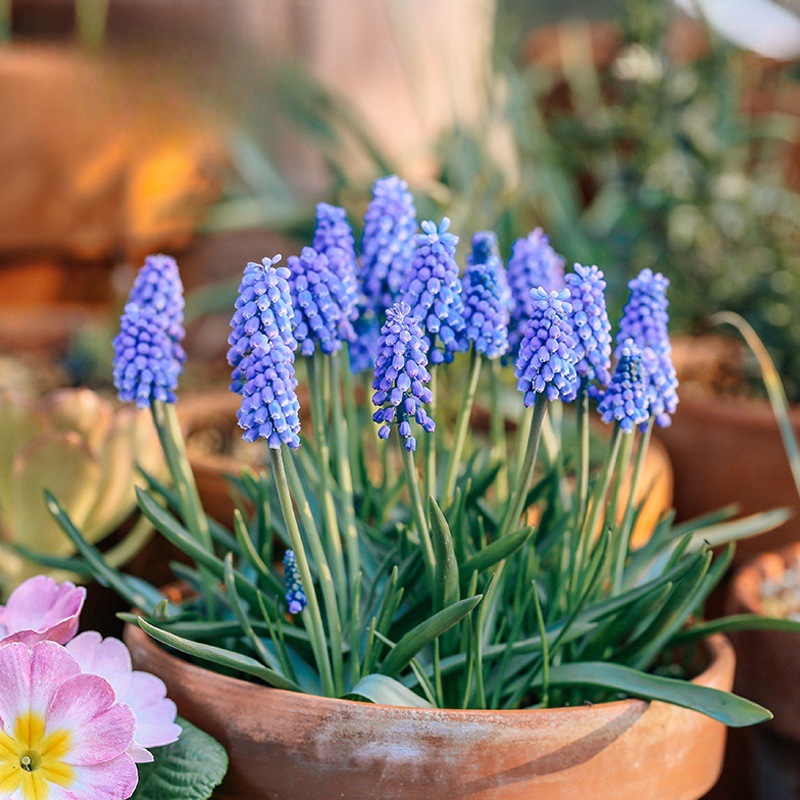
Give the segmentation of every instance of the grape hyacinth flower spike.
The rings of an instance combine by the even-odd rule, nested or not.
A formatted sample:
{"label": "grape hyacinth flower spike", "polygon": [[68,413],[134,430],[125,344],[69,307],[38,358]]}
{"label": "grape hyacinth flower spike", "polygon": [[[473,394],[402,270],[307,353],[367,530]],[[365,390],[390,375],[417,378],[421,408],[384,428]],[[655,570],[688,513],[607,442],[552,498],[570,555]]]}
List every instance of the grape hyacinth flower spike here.
{"label": "grape hyacinth flower spike", "polygon": [[330,268],[339,281],[340,289],[337,300],[342,312],[341,336],[350,340],[354,334],[350,324],[357,316],[357,305],[359,294],[355,243],[351,227],[347,220],[346,212],[343,208],[320,202],[316,209],[316,224],[311,246],[317,253],[326,256]]}
{"label": "grape hyacinth flower spike", "polygon": [[507,266],[507,272],[511,295],[511,309],[510,340],[512,356],[516,358],[528,320],[532,317],[533,303],[530,290],[541,287],[547,292],[560,291],[564,288],[564,272],[565,260],[551,247],[548,237],[541,228],[537,228],[526,237],[521,237],[513,243],[510,257]]}
{"label": "grape hyacinth flower spike", "polygon": [[298,568],[296,562],[295,553],[290,549],[285,552],[283,560],[285,589],[285,597],[287,604],[288,610],[290,614],[300,614],[307,604],[307,599],[303,590]]}
{"label": "grape hyacinth flower spike", "polygon": [[229,337],[228,361],[233,368],[231,390],[242,395],[242,403],[237,416],[245,441],[252,442],[262,437],[273,450],[284,444],[296,450],[300,445],[299,405],[295,389],[297,385],[294,366],[294,350],[298,347],[290,326],[293,315],[289,284],[290,272],[286,267],[275,267],[281,256],[264,259],[261,264],[250,262],[245,268],[231,325],[232,331]]}
{"label": "grape hyacinth flower spike", "polygon": [[617,337],[618,348],[622,347],[628,339],[632,339],[640,350],[644,368],[650,414],[660,427],[669,426],[678,404],[678,380],[672,361],[668,327],[668,302],[666,294],[670,281],[659,273],[654,273],[649,269],[643,269],[638,276],[629,282],[630,296],[623,312]]}
{"label": "grape hyacinth flower spike", "polygon": [[148,256],[138,275],[125,306],[120,322],[120,331],[113,341],[114,353],[113,379],[122,402],[135,402],[138,407],[145,408],[154,401],[173,404],[176,399],[175,393],[185,356],[181,343],[184,336],[183,323],[183,292],[176,262],[166,255]]}
{"label": "grape hyacinth flower spike", "polygon": [[618,351],[619,359],[609,385],[597,406],[603,422],[608,423],[615,422],[623,432],[630,433],[639,425],[646,423],[650,417],[647,384],[643,363],[642,353],[631,337],[623,342]]}
{"label": "grape hyacinth flower spike", "polygon": [[[464,316],[461,281],[458,276],[458,266],[455,260],[455,253],[458,237],[449,232],[450,221],[446,216],[438,226],[432,221],[424,221],[421,226],[423,232],[417,235],[413,262],[407,272],[402,292],[403,302],[409,306],[412,315],[418,319],[427,343],[432,364],[452,361],[455,352],[465,349],[463,340]],[[434,343],[437,337],[443,345],[442,349],[435,347]]]}
{"label": "grape hyacinth flower spike", "polygon": [[504,298],[503,279],[501,275],[502,265],[498,257],[469,264],[462,281],[462,288],[464,324],[464,334],[468,343],[473,345],[477,352],[489,359],[494,359],[503,355],[509,348],[508,336],[509,310]]}
{"label": "grape hyacinth flower spike", "polygon": [[575,263],[574,272],[567,274],[565,279],[570,295],[571,312],[570,319],[574,331],[576,363],[576,370],[579,382],[585,386],[596,380],[603,388],[610,382],[611,328],[607,312],[604,292],[606,285],[603,272],[595,266],[583,266]]}
{"label": "grape hyacinth flower spike", "polygon": [[432,401],[432,393],[425,385],[431,380],[427,367],[427,344],[418,321],[411,314],[411,310],[407,304],[401,302],[388,309],[386,322],[383,327],[379,342],[373,387],[375,391],[372,400],[377,409],[372,417],[374,421],[381,424],[378,434],[381,439],[388,438],[392,425],[396,425],[407,451],[416,450],[416,439],[412,434],[411,421],[415,422],[427,432],[432,432],[436,425],[422,406]]}
{"label": "grape hyacinth flower spike", "polygon": [[518,380],[517,389],[524,394],[523,403],[527,408],[533,405],[537,394],[543,394],[551,401],[558,400],[569,402],[575,399],[577,378],[574,333],[569,319],[572,309],[567,291],[549,293],[540,287],[531,290],[532,312],[516,361],[515,374]]}
{"label": "grape hyacinth flower spike", "polygon": [[312,356],[317,347],[328,356],[342,348],[342,327],[349,331],[348,337],[353,334],[348,318],[350,301],[344,286],[332,269],[327,257],[310,247],[304,247],[300,256],[293,256],[288,259],[289,279],[294,317],[294,334],[303,356]]}

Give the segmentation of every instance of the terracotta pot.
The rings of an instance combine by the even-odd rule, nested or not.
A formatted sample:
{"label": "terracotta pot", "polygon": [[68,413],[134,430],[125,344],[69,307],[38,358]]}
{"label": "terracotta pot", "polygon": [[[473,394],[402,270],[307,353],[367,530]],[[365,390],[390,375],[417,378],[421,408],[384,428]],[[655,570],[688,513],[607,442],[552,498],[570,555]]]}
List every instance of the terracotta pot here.
{"label": "terracotta pot", "polygon": [[[725,745],[726,727],[700,714],[658,702],[631,700],[554,710],[488,711],[459,711],[393,707],[316,697],[271,689],[210,672],[172,656],[136,628],[128,627],[125,634],[136,667],[160,675],[183,716],[221,740],[230,755],[231,770],[218,795],[221,800],[315,800],[323,796],[364,800],[378,796],[405,800],[444,796],[477,800],[552,800],[582,797],[600,800],[689,800],[701,797],[717,780]],[[733,649],[723,636],[709,638],[710,665],[694,682],[721,689],[731,688],[735,663]]]}
{"label": "terracotta pot", "polygon": [[[725,773],[742,773],[742,761],[748,766],[744,774],[737,774],[737,784],[749,783],[751,793],[726,795],[725,800],[734,800],[739,797],[763,800],[800,797],[800,665],[800,635],[768,630],[738,631],[733,638],[737,656],[736,690],[757,702],[767,705],[774,713],[774,719],[757,729],[736,731],[741,759],[739,764],[726,763]],[[765,578],[779,579],[788,565],[800,561],[800,544],[795,544],[776,553],[764,553],[741,568],[733,578],[728,599],[728,613],[770,614],[762,600],[762,584]]]}
{"label": "terracotta pot", "polygon": [[[778,427],[769,404],[765,401],[718,398],[696,398],[683,396],[671,427],[660,430],[658,435],[668,452],[675,474],[675,505],[679,520],[688,519],[733,504],[737,505],[742,516],[783,506],[798,512],[800,503]],[[737,544],[736,563],[741,563],[759,552],[778,548],[797,538],[797,529],[787,524]],[[800,435],[800,408],[791,412],[795,435]]]}

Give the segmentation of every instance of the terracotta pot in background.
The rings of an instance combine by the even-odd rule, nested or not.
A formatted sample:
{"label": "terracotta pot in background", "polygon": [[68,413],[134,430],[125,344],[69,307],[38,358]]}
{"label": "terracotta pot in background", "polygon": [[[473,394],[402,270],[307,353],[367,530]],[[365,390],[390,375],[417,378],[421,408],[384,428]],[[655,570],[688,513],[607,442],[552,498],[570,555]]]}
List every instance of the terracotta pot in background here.
{"label": "terracotta pot in background", "polygon": [[[700,714],[658,702],[631,700],[555,710],[477,711],[402,708],[323,698],[276,690],[215,674],[170,655],[137,628],[127,627],[126,638],[136,668],[153,672],[164,680],[182,715],[220,740],[230,755],[231,771],[216,796],[221,800],[318,800],[322,786],[326,796],[363,800],[377,796],[408,799],[450,796],[472,800],[569,800],[582,796],[594,800],[694,800],[702,796],[718,777],[725,744],[726,727]],[[722,635],[709,638],[710,665],[694,682],[727,691],[733,682],[735,658],[730,644]]]}
{"label": "terracotta pot in background", "polygon": [[[730,373],[736,366],[727,362],[728,355],[718,349],[724,346],[718,337],[694,339],[686,337],[674,340],[675,363],[681,385],[679,406],[670,427],[656,430],[667,451],[675,474],[675,504],[678,520],[686,520],[736,503],[742,516],[783,506],[800,512],[800,503],[778,427],[769,403],[765,400],[732,397],[713,393],[717,385],[726,387],[736,379]],[[790,521],[778,528],[737,543],[736,562],[742,563],[757,553],[778,548],[799,538],[797,529]],[[800,436],[800,409],[792,409],[791,417],[796,436]]]}
{"label": "terracotta pot in background", "polygon": [[[800,796],[800,673],[800,635],[768,630],[737,631],[734,640],[739,668],[736,679],[736,690],[771,709],[776,716],[760,729],[737,732],[743,740],[741,750],[748,761],[755,794],[749,796],[761,800],[794,800]],[[779,579],[790,563],[795,566],[800,559],[800,544],[796,544],[776,553],[764,553],[743,567],[734,577],[729,598],[729,613],[769,613],[762,600],[762,584],[765,579]]]}

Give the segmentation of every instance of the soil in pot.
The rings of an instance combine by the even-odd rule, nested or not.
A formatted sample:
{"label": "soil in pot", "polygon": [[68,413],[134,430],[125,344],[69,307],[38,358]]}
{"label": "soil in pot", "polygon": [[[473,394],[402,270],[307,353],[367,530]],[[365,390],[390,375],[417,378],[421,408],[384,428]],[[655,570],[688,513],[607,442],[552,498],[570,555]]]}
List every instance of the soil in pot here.
{"label": "soil in pot", "polygon": [[[322,796],[364,800],[378,796],[405,800],[448,796],[476,800],[564,800],[584,797],[602,800],[691,800],[701,797],[717,780],[725,744],[726,727],[698,713],[657,702],[627,700],[565,709],[506,711],[455,711],[394,707],[323,698],[275,690],[210,672],[167,653],[137,628],[129,627],[125,634],[136,667],[160,675],[183,716],[218,738],[228,750],[232,769],[218,793],[219,800],[316,800]],[[723,636],[708,640],[709,664],[694,682],[722,689],[731,688],[735,662],[732,647]]]}
{"label": "soil in pot", "polygon": [[[683,338],[674,339],[674,359],[681,383],[680,402],[671,426],[657,431],[668,453],[675,472],[675,504],[678,521],[688,519],[735,504],[742,516],[783,506],[800,512],[800,502],[775,418],[768,401],[747,395],[748,386],[743,377],[744,354],[738,344],[719,337]],[[787,524],[737,544],[736,559],[739,564],[760,552],[779,548],[795,539],[797,531]],[[800,436],[800,409],[793,409],[791,417],[796,436]]]}

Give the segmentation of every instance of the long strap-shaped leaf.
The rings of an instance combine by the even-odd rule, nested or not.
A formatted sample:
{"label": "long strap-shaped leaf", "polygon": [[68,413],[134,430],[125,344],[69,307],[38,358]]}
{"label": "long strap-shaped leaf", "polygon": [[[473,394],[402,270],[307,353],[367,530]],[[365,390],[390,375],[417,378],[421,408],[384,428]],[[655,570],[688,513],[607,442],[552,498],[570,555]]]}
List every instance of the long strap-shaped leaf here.
{"label": "long strap-shaped leaf", "polygon": [[[695,684],[688,681],[653,675],[620,665],[602,662],[584,662],[551,666],[549,678],[549,686],[590,686],[620,692],[632,697],[662,701],[700,712],[731,727],[743,727],[763,722],[772,718],[772,714],[762,706],[728,692]],[[536,683],[541,684],[540,677]]]}
{"label": "long strap-shaped leaf", "polygon": [[355,685],[348,695],[362,698],[378,704],[406,707],[431,708],[431,703],[424,699],[396,680],[385,675],[373,673],[365,676]]}

